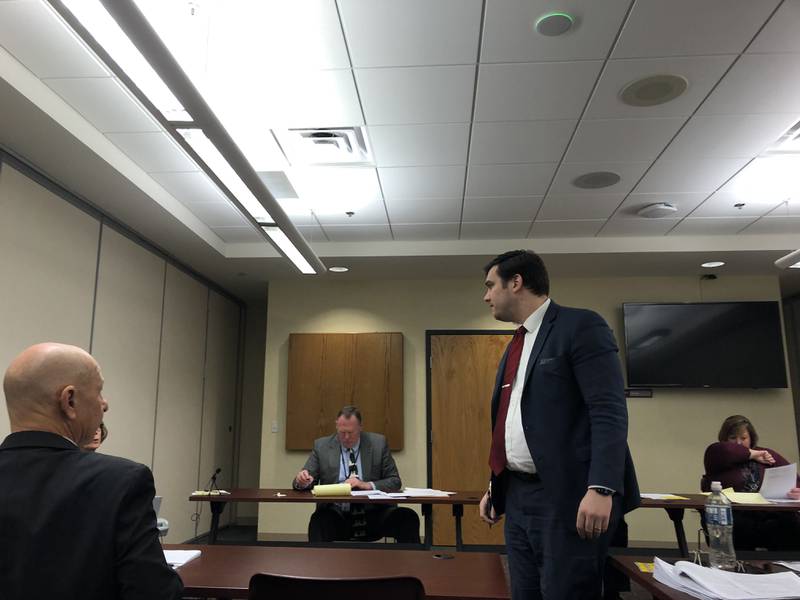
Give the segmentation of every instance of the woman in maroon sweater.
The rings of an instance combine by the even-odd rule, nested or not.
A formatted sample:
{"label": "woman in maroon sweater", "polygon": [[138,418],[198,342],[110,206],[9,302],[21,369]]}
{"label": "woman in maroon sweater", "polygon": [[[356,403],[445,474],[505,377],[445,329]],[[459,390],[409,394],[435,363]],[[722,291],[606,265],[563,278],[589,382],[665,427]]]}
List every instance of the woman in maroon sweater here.
{"label": "woman in maroon sweater", "polygon": [[[723,488],[731,487],[738,492],[758,492],[763,481],[765,469],[789,464],[787,460],[772,449],[757,446],[758,436],[752,423],[745,416],[735,415],[724,420],[718,436],[719,441],[712,444],[706,449],[704,460],[706,473],[702,481],[703,491],[709,491],[711,481],[720,481]],[[800,520],[797,513],[738,511],[734,519],[734,542],[736,548],[744,550],[764,547],[773,550],[800,550]],[[788,494],[791,498],[800,499],[800,480],[794,488]]]}

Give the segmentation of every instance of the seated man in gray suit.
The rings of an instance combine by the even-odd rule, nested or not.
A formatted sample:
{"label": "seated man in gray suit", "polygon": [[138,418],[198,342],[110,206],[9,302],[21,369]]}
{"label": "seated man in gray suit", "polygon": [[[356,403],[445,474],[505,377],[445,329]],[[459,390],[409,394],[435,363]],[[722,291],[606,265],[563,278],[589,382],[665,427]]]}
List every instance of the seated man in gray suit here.
{"label": "seated man in gray suit", "polygon": [[[294,478],[293,487],[300,490],[309,489],[315,484],[349,483],[354,490],[366,490],[375,489],[386,492],[399,491],[402,485],[396,465],[383,435],[361,431],[362,417],[360,411],[355,406],[346,406],[337,414],[335,434],[315,440],[312,451],[304,467]],[[351,503],[347,504],[320,504],[310,519],[308,531],[309,542],[327,542],[362,538],[367,539],[390,537],[401,543],[419,543],[419,518],[413,510],[403,507]]]}

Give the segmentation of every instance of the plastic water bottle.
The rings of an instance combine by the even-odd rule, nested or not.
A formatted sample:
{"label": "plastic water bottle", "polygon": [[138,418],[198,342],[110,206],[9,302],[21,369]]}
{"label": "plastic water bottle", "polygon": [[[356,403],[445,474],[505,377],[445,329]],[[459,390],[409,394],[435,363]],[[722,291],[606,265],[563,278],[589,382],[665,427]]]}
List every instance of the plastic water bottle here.
{"label": "plastic water bottle", "polygon": [[711,494],[705,503],[705,516],[709,537],[709,563],[712,568],[734,571],[737,565],[733,542],[733,521],[731,503],[722,493],[722,487],[720,482],[716,481],[711,484]]}

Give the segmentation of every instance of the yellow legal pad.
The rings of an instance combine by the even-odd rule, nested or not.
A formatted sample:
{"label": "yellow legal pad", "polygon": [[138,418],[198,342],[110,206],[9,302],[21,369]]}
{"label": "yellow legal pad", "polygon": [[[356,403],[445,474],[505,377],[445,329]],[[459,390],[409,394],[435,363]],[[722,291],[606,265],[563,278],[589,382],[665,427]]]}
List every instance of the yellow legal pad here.
{"label": "yellow legal pad", "polygon": [[347,496],[351,495],[351,488],[350,484],[344,483],[339,484],[334,484],[316,485],[312,490],[312,494],[315,496]]}
{"label": "yellow legal pad", "polygon": [[641,572],[651,573],[654,572],[654,563],[652,562],[647,563],[643,562],[635,562],[634,564],[638,567]]}
{"label": "yellow legal pad", "polygon": [[[689,498],[682,496],[671,494],[666,494],[661,498],[664,500],[689,500]],[[647,563],[650,564],[652,563]]]}
{"label": "yellow legal pad", "polygon": [[723,493],[732,503],[745,504],[771,504],[759,493],[744,493],[736,492],[731,488],[724,488]]}

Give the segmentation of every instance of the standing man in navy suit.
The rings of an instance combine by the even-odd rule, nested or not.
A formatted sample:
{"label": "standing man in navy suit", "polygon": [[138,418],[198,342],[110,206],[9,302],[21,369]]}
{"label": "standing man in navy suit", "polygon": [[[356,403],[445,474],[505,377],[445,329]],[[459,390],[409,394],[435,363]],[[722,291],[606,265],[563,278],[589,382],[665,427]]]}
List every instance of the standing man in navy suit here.
{"label": "standing man in navy suit", "polygon": [[610,537],[622,514],[639,505],[639,492],[627,441],[627,413],[622,376],[614,336],[604,319],[590,310],[562,307],[549,300],[549,277],[542,259],[532,251],[516,250],[498,256],[485,267],[485,299],[497,320],[521,324],[500,363],[492,400],[493,439],[490,456],[491,484],[479,507],[482,518],[492,525],[505,513],[505,534],[513,600],[533,599],[558,600],[589,600],[601,597],[603,569]]}

